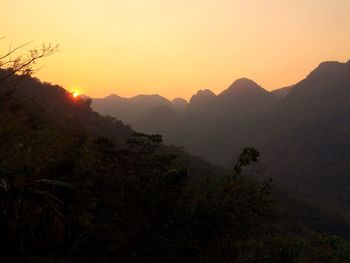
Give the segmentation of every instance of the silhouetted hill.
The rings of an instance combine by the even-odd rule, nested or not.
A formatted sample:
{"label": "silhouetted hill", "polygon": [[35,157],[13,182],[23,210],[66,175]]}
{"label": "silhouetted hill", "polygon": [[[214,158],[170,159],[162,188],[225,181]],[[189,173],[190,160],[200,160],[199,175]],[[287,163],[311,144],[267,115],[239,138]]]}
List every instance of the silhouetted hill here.
{"label": "silhouetted hill", "polygon": [[[259,170],[259,164],[243,170],[247,164],[258,162],[259,153],[255,149],[245,148],[235,159],[234,171],[228,173],[197,157],[190,156],[182,148],[163,145],[160,136],[136,133],[128,126],[112,117],[102,117],[90,108],[91,101],[85,97],[74,97],[61,87],[41,82],[28,76],[15,76],[10,80],[0,83],[0,209],[0,262],[9,262],[113,262],[253,262],[262,258],[278,262],[309,261],[313,259],[345,258],[346,254],[339,239],[321,233],[337,234],[347,238],[350,232],[347,222],[336,217],[332,209],[325,211],[309,201],[290,197],[286,191],[271,191],[271,180],[257,179],[266,176],[266,172]],[[185,142],[195,149],[201,143],[202,156],[216,148],[217,157],[226,158],[239,149],[233,149],[223,155],[234,138],[245,135],[251,144],[255,144],[254,133],[237,132],[237,128],[248,131],[252,122],[237,122],[229,124],[230,119],[207,123],[195,120],[195,115],[179,112],[171,106],[161,105],[148,111],[145,125],[163,125],[164,129],[175,127],[167,140],[177,139]],[[318,187],[327,198],[336,189]],[[284,167],[286,174],[294,171],[294,167]],[[111,96],[112,101],[120,100],[119,96]],[[276,170],[280,169],[280,163],[275,160]],[[135,101],[144,101],[145,97],[137,97]],[[326,251],[320,256],[318,252],[325,247]],[[339,181],[341,176],[332,176]],[[156,96],[149,100],[160,98]]]}
{"label": "silhouetted hill", "polygon": [[[349,94],[350,72],[350,62],[345,63],[335,62],[323,62],[303,80],[294,86],[296,87],[288,94],[288,98],[289,103],[302,104],[306,106],[307,103],[313,103],[316,107],[315,103],[324,103],[330,105],[337,101],[343,104],[348,100]],[[337,107],[342,105],[333,105]]]}
{"label": "silhouetted hill", "polygon": [[[350,183],[345,175],[349,171],[350,150],[350,142],[347,138],[350,134],[350,126],[348,113],[350,109],[350,63],[326,62],[321,64],[303,80],[295,85],[279,106],[271,113],[265,129],[266,135],[258,140],[264,141],[266,154],[271,161],[278,160],[275,173],[284,173],[283,181],[295,181],[295,188],[311,195],[325,193],[329,193],[323,197],[349,208],[350,200],[345,194]],[[286,173],[286,166],[290,167]]]}
{"label": "silhouetted hill", "polygon": [[286,87],[278,89],[271,91],[271,93],[275,95],[275,96],[279,98],[283,98],[286,97],[293,88],[295,86],[290,86]]}
{"label": "silhouetted hill", "polygon": [[140,95],[130,98],[125,98],[115,95],[111,95],[101,99],[96,98],[92,99],[92,107],[101,114],[110,115],[119,119],[127,123],[131,123],[135,121],[141,117],[146,113],[155,107],[162,105],[172,106],[172,103],[165,98],[158,95]]}
{"label": "silhouetted hill", "polygon": [[186,100],[182,98],[176,98],[171,101],[171,102],[174,108],[179,111],[183,111],[187,109],[188,104],[187,100]]}
{"label": "silhouetted hill", "polygon": [[233,82],[230,87],[225,90],[218,95],[219,97],[226,98],[248,98],[252,96],[254,97],[267,95],[269,93],[252,80],[246,78],[242,78]]}
{"label": "silhouetted hill", "polygon": [[192,96],[189,102],[188,109],[190,111],[194,113],[198,113],[201,114],[211,110],[216,100],[216,96],[213,92],[208,89],[204,89],[206,90],[198,90],[196,94]]}
{"label": "silhouetted hill", "polygon": [[163,134],[166,142],[184,146],[190,152],[205,158],[216,164],[228,166],[233,162],[232,156],[236,155],[238,150],[245,146],[254,146],[262,151],[265,165],[270,168],[271,172],[277,183],[289,187],[302,196],[311,200],[321,200],[330,207],[336,204],[347,208],[350,207],[350,200],[346,194],[350,182],[346,176],[350,168],[349,164],[350,156],[350,125],[349,121],[350,103],[350,62],[345,63],[335,62],[324,62],[299,83],[275,92],[268,92],[252,81],[247,79],[236,80],[228,89],[216,96],[210,90],[200,91],[192,97],[187,111],[180,115],[169,115],[165,118],[156,117],[161,111],[153,111],[147,118],[133,124],[135,128]]}
{"label": "silhouetted hill", "polygon": [[226,114],[227,115],[234,115],[243,117],[252,114],[260,114],[273,106],[276,100],[274,96],[253,81],[246,78],[242,78],[237,80],[227,89],[220,93],[217,97],[218,98],[217,102],[218,106],[217,107],[220,113],[218,115]]}

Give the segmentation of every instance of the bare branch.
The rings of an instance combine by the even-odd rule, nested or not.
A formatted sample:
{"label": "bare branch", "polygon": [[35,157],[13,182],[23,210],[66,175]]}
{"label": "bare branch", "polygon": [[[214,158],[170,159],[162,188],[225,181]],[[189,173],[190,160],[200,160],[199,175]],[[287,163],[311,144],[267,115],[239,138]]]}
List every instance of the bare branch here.
{"label": "bare branch", "polygon": [[28,42],[17,47],[13,49],[11,49],[11,46],[8,52],[0,57],[0,61],[1,60],[9,56],[15,52],[16,51],[32,43],[32,41]]}
{"label": "bare branch", "polygon": [[58,51],[58,45],[52,46],[51,44],[45,45],[45,44],[39,49],[35,49],[29,50],[29,54],[25,57],[19,56],[13,59],[9,57],[12,54],[17,50],[27,45],[32,42],[27,43],[10,50],[7,54],[4,55],[0,58],[10,58],[5,61],[0,61],[0,69],[6,65],[10,72],[4,76],[0,77],[0,82],[5,80],[16,74],[27,75],[31,75],[36,69],[31,68],[39,59],[50,56]]}

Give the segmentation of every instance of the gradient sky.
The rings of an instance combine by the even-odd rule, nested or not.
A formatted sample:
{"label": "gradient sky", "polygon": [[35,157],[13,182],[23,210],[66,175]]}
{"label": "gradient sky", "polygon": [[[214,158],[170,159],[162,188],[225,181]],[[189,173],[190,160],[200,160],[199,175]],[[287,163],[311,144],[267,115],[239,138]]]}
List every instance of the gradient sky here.
{"label": "gradient sky", "polygon": [[59,53],[42,61],[39,65],[46,65],[35,75],[42,80],[62,85],[69,90],[78,89],[82,92],[94,97],[103,97],[112,93],[128,97],[140,94],[149,94],[158,93],[168,98],[181,97],[188,98],[199,89],[209,88],[217,93],[228,87],[236,78],[247,77],[254,80],[266,89],[270,90],[293,84],[303,78],[322,61],[331,60],[346,61],[350,59],[350,0],[344,0],[92,0],[0,0],[1,20],[0,36],[7,37],[0,41],[1,51],[8,48],[10,43],[14,46],[33,40],[32,48],[43,43],[57,43],[61,46]]}

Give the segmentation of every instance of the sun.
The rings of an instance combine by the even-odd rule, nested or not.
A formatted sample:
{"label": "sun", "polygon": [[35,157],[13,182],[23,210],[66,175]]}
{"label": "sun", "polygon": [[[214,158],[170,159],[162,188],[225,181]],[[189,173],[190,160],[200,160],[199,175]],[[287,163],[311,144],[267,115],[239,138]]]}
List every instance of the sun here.
{"label": "sun", "polygon": [[74,86],[68,89],[68,90],[70,94],[70,96],[71,96],[75,99],[79,98],[81,95],[81,90],[78,86]]}
{"label": "sun", "polygon": [[73,97],[76,98],[80,95],[80,93],[76,91],[73,91],[72,94]]}

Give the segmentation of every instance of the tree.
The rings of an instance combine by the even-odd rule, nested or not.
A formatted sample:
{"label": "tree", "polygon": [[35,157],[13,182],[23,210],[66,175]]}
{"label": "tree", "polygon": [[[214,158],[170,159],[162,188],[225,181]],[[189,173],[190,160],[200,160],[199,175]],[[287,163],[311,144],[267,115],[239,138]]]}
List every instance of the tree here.
{"label": "tree", "polygon": [[29,42],[11,49],[11,46],[8,51],[3,54],[0,54],[0,70],[5,70],[5,72],[0,75],[0,82],[6,80],[16,74],[23,75],[30,75],[37,70],[32,67],[35,65],[39,59],[50,56],[58,51],[58,45],[44,44],[39,48],[30,49],[26,55],[16,55],[17,51],[29,45],[32,42]]}

